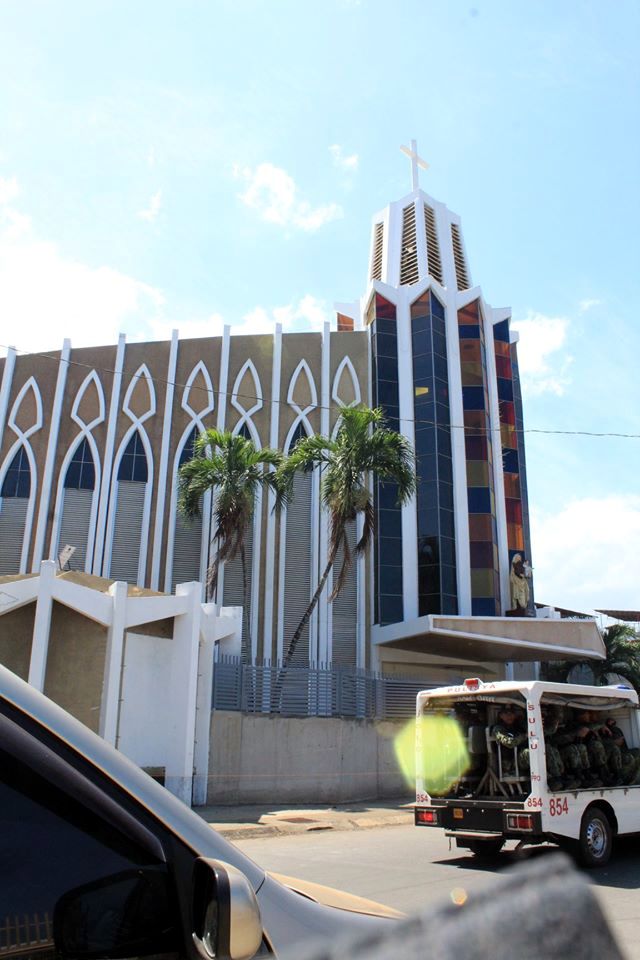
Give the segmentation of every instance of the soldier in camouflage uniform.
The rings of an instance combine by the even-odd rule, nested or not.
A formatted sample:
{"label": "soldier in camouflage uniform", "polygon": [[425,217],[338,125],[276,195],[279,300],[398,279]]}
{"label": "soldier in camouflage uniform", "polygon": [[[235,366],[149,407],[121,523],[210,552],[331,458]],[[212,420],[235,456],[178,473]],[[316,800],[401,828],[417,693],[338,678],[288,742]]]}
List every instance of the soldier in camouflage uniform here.
{"label": "soldier in camouflage uniform", "polygon": [[558,748],[568,776],[571,780],[572,786],[602,786],[602,782],[591,769],[590,757],[584,738],[590,731],[581,724],[574,723],[572,724],[559,724],[557,731],[553,736],[553,744]]}
{"label": "soldier in camouflage uniform", "polygon": [[577,713],[576,722],[579,738],[586,746],[591,768],[606,787],[621,783],[622,762],[620,749],[613,741],[608,732],[604,738],[601,734],[603,726],[602,722],[593,711],[584,710]]}
{"label": "soldier in camouflage uniform", "polygon": [[520,773],[528,774],[530,767],[530,762],[528,745],[528,734],[521,709],[508,704],[500,708],[498,715],[498,722],[492,727],[491,734],[499,745],[514,753],[503,754],[503,772],[510,773],[515,772],[515,758],[517,754],[518,768]]}
{"label": "soldier in camouflage uniform", "polygon": [[560,713],[556,707],[541,705],[545,745],[546,765],[549,790],[554,791],[565,789],[575,789],[581,785],[581,781],[565,768],[561,753],[555,741],[558,734],[560,723]]}
{"label": "soldier in camouflage uniform", "polygon": [[[458,702],[454,704],[453,714],[461,729],[466,741],[468,737],[470,728],[474,726],[485,728],[487,723],[485,704],[470,702]],[[482,771],[486,768],[486,754],[479,754],[469,753],[469,766],[465,773],[467,775],[473,775]]]}
{"label": "soldier in camouflage uniform", "polygon": [[620,756],[619,778],[624,785],[636,784],[640,782],[640,751],[636,748],[628,748],[625,736],[613,717],[608,717],[602,732],[607,731],[606,738],[602,737],[606,748],[608,743],[619,750]]}

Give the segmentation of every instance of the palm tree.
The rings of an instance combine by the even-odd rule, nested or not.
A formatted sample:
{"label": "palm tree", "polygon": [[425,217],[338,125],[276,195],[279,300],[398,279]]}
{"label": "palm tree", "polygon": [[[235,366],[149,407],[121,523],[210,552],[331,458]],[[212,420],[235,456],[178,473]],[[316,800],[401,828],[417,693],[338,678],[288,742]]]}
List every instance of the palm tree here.
{"label": "palm tree", "polygon": [[[372,495],[368,484],[370,475],[380,482],[397,485],[397,504],[402,505],[410,499],[416,488],[415,456],[407,440],[399,433],[386,427],[384,413],[380,408],[374,409],[362,406],[343,408],[335,440],[319,435],[303,438],[297,443],[282,469],[282,473],[291,485],[295,471],[309,471],[318,466],[322,468],[321,503],[329,515],[329,539],[327,563],[304,615],[290,640],[283,660],[282,671],[286,669],[324,589],[330,573],[341,550],[342,561],[329,598],[332,602],[342,589],[355,556],[362,554],[372,539],[375,523]],[[362,535],[352,554],[348,536],[350,524],[360,516],[364,519]]]}
{"label": "palm tree", "polygon": [[617,675],[629,681],[636,690],[640,692],[640,637],[634,629],[628,625],[618,623],[605,629],[603,636],[606,652],[606,659],[602,661],[592,661],[590,665],[594,675],[594,682],[599,685],[605,685],[610,682],[609,675]]}
{"label": "palm tree", "polygon": [[284,458],[280,452],[269,448],[256,449],[252,441],[239,434],[210,429],[203,432],[195,442],[193,458],[182,465],[179,472],[178,506],[186,520],[201,516],[201,504],[204,493],[216,491],[213,538],[216,543],[216,553],[207,571],[206,598],[216,595],[220,564],[231,561],[240,553],[243,579],[243,607],[246,616],[247,602],[247,582],[245,542],[254,514],[257,493],[262,488],[271,489],[275,494],[277,507],[287,500],[287,491],[280,471]]}
{"label": "palm tree", "polygon": [[597,661],[587,660],[572,662],[564,661],[548,665],[544,675],[551,680],[566,682],[570,671],[577,666],[583,666],[592,673],[594,685],[608,685],[612,675],[624,678],[640,693],[640,635],[629,625],[617,623],[604,629],[603,640],[606,651],[606,659]]}

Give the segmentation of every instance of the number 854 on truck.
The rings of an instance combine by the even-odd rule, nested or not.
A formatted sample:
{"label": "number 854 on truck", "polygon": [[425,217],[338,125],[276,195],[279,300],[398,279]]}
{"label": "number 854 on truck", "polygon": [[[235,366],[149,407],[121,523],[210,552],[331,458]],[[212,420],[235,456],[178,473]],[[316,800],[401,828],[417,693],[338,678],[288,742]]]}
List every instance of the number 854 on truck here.
{"label": "number 854 on truck", "polygon": [[481,857],[495,857],[508,839],[524,844],[554,842],[576,853],[584,866],[597,867],[608,863],[614,836],[640,833],[640,717],[637,692],[624,685],[602,687],[534,681],[483,682],[473,677],[459,685],[421,691],[417,696],[415,824],[441,829],[460,846]]}

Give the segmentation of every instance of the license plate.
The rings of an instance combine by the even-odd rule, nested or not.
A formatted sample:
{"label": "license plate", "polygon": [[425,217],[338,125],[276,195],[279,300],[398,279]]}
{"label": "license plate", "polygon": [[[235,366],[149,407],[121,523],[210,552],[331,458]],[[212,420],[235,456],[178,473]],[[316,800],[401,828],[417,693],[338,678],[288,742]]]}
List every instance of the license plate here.
{"label": "license plate", "polygon": [[464,817],[464,810],[461,808],[454,808],[453,811],[453,818],[459,820],[463,819]]}

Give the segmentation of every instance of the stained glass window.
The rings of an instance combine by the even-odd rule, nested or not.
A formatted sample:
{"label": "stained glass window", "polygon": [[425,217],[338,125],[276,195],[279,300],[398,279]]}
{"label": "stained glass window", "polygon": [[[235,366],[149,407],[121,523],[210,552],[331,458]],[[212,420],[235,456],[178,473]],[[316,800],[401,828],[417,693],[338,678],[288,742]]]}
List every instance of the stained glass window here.
{"label": "stained glass window", "polygon": [[118,471],[118,481],[132,481],[146,483],[148,478],[148,469],[147,460],[143,444],[139,433],[136,431],[131,437],[123,455],[121,459]]}
{"label": "stained glass window", "polygon": [[28,498],[30,494],[31,477],[29,463],[26,450],[21,446],[15,455],[5,475],[0,496],[10,498]]}
{"label": "stained glass window", "polygon": [[87,438],[85,437],[77,447],[68,466],[64,483],[65,488],[72,489],[86,489],[93,490],[95,487],[95,466]]}

